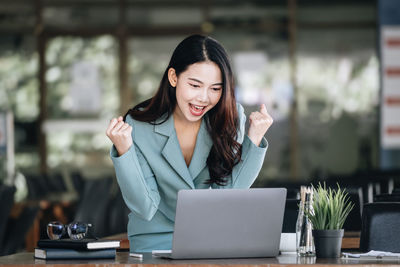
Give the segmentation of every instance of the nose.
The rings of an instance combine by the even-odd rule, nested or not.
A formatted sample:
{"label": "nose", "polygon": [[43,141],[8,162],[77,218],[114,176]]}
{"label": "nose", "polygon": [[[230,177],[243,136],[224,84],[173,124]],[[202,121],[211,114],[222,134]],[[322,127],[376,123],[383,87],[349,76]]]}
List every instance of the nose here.
{"label": "nose", "polygon": [[207,102],[208,98],[208,91],[206,87],[205,87],[200,90],[199,91],[197,98],[199,101],[203,102]]}

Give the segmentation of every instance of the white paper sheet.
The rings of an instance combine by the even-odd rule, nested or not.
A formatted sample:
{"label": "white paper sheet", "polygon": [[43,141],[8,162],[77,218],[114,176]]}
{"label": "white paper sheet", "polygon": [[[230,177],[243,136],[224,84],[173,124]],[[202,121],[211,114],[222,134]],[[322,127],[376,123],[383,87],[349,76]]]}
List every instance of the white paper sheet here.
{"label": "white paper sheet", "polygon": [[383,259],[381,260],[388,259],[393,260],[400,259],[400,253],[396,253],[381,251],[376,251],[372,250],[366,253],[354,254],[356,253],[342,253],[345,258],[364,259],[375,259],[373,260],[379,259]]}

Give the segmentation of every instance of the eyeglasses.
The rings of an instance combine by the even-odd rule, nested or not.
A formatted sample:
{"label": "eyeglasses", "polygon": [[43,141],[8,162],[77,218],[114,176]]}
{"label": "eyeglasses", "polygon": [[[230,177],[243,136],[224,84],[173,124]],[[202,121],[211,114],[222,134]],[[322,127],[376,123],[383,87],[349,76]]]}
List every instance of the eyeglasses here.
{"label": "eyeglasses", "polygon": [[52,240],[57,240],[64,236],[67,231],[69,238],[75,240],[79,240],[85,238],[88,233],[89,229],[92,225],[93,224],[78,222],[73,222],[69,224],[65,225],[60,222],[56,221],[54,221],[47,224],[47,233],[48,237]]}

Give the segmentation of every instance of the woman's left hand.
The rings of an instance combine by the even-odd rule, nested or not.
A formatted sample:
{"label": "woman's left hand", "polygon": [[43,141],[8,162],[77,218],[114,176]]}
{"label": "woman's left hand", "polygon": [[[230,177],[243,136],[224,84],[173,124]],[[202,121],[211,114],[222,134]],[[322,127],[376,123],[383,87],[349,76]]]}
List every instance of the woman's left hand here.
{"label": "woman's left hand", "polygon": [[268,114],[267,110],[264,104],[262,104],[260,108],[260,111],[254,112],[251,113],[249,117],[250,125],[249,124],[248,136],[253,143],[258,146],[259,146],[260,143],[263,137],[271,125],[272,125],[273,121],[272,117]]}

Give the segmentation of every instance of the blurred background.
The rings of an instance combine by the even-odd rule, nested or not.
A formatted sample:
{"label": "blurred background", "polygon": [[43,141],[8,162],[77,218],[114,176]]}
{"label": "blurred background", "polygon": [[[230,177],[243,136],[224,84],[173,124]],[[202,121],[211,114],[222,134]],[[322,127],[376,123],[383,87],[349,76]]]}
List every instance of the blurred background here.
{"label": "blurred background", "polygon": [[299,185],[319,182],[346,187],[358,204],[353,222],[348,224],[347,230],[360,231],[362,204],[397,193],[400,161],[400,90],[400,1],[393,0],[162,0],[1,0],[0,8],[0,256],[21,250],[32,250],[39,238],[46,238],[46,224],[54,219],[67,224],[74,220],[93,222],[96,236],[103,237],[126,232],[127,211],[120,194],[109,153],[111,143],[104,133],[110,118],[126,113],[130,107],[154,95],[174,48],[186,36],[195,33],[210,35],[223,44],[229,54],[235,73],[237,99],[245,108],[247,115],[264,103],[275,122],[266,135],[270,145],[263,167],[254,187],[285,186],[288,190],[288,198],[298,199]]}

